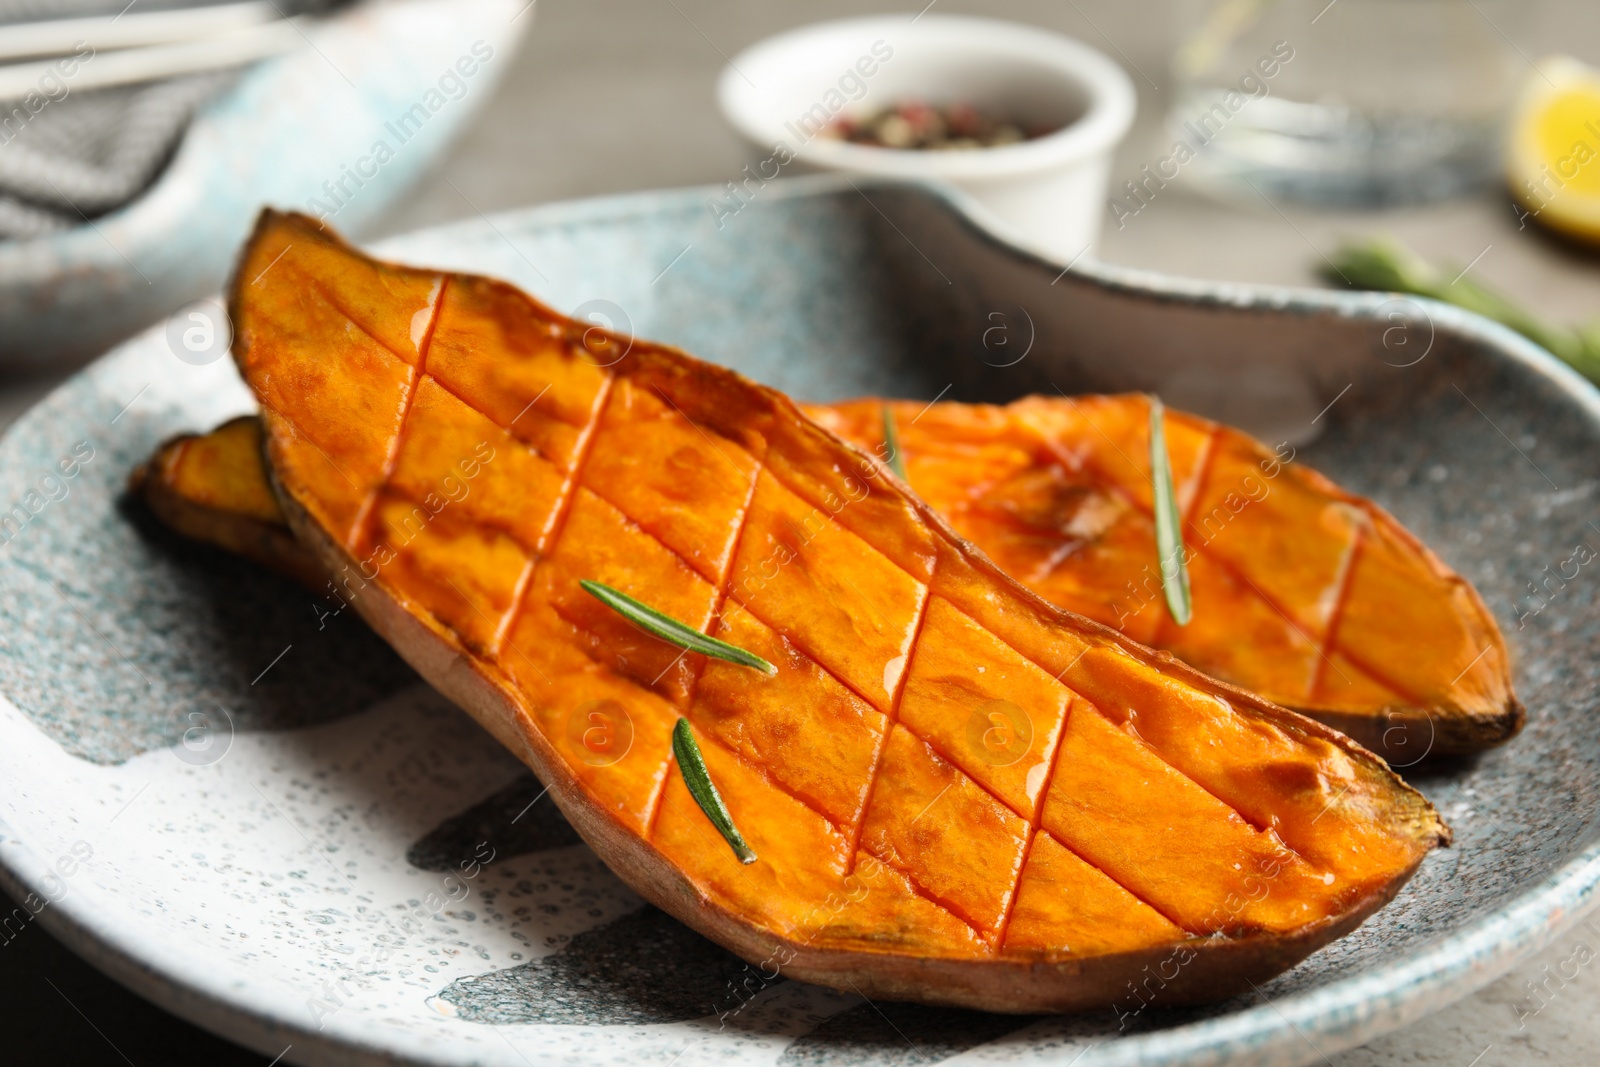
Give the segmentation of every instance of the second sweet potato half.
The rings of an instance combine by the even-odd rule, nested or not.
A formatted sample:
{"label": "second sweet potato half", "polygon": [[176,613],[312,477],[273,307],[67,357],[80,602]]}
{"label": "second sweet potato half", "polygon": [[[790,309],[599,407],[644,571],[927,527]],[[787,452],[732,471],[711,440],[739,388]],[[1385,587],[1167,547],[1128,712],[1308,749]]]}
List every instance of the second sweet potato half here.
{"label": "second sweet potato half", "polygon": [[1299,462],[1287,443],[1270,450],[1240,431],[1185,413],[1167,412],[1165,432],[1193,594],[1194,616],[1181,626],[1164,605],[1153,512],[1148,397],[1126,396],[1029,397],[1004,406],[865,401],[805,409],[814,419],[865,447],[882,450],[886,410],[897,427],[909,483],[936,511],[1012,576],[1057,606],[1086,615],[1214,675],[1334,726],[1404,767],[1432,754],[1471,753],[1502,743],[1520,731],[1526,714],[1512,687],[1509,655],[1498,627],[1476,591],[1377,504],[1344,490]]}
{"label": "second sweet potato half", "polygon": [[[1041,601],[974,549],[872,457],[816,424],[779,393],[665,347],[617,338],[564,318],[503,282],[376,263],[301,217],[266,213],[244,253],[232,298],[238,364],[259,401],[274,492],[294,531],[345,597],[413,666],[526,762],[595,852],[640,895],[755,964],[869,996],[1024,1012],[1221,999],[1280,972],[1381,907],[1448,832],[1427,802],[1349,738]],[[735,663],[651,635],[595,591],[615,590],[748,656]],[[722,804],[705,801],[705,776]]]}

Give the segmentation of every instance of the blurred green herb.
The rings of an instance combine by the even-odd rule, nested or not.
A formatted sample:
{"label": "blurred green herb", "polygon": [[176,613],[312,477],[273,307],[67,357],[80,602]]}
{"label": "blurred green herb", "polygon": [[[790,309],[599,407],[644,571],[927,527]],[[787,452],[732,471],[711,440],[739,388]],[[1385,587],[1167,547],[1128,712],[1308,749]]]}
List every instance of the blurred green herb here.
{"label": "blurred green herb", "polygon": [[1600,322],[1573,328],[1550,323],[1500,293],[1459,273],[1453,277],[1393,238],[1379,237],[1345,244],[1333,256],[1324,276],[1331,282],[1346,282],[1358,288],[1409,293],[1436,299],[1485,315],[1543,346],[1592,381],[1600,383]]}
{"label": "blurred green herb", "polygon": [[1179,516],[1174,494],[1171,468],[1164,430],[1164,407],[1159,398],[1152,396],[1150,400],[1150,462],[1152,474],[1152,490],[1157,544],[1165,599],[1174,620],[1180,625],[1186,625],[1192,617],[1191,593]]}
{"label": "blurred green herb", "polygon": [[674,754],[687,788],[703,812],[725,839],[741,863],[747,865],[756,861],[757,857],[743,839],[711,778],[688,719],[680,717],[674,727],[672,745]]}
{"label": "blurred green herb", "polygon": [[637,626],[649,633],[677,646],[774,675],[778,672],[771,663],[753,653],[706,635],[617,590],[603,584],[586,579],[579,582],[581,588]]}
{"label": "blurred green herb", "polygon": [[885,404],[882,410],[884,443],[886,452],[885,460],[891,471],[904,482],[907,478],[900,447],[899,437],[895,418],[891,407]]}

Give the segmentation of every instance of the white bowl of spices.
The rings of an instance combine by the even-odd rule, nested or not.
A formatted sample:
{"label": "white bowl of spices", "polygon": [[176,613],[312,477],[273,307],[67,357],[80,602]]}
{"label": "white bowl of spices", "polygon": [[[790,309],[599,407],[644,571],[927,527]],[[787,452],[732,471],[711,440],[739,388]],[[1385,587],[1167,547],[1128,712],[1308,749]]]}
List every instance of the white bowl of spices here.
{"label": "white bowl of spices", "polygon": [[749,195],[751,180],[762,183],[798,167],[948,183],[967,193],[989,217],[985,221],[1016,242],[1064,264],[1093,249],[1103,220],[1112,152],[1128,131],[1136,109],[1133,84],[1116,62],[1081,42],[1042,29],[991,19],[927,13],[847,19],[810,25],[762,41],[735,56],[718,81],[719,104],[728,120],[764,153],[730,194]]}

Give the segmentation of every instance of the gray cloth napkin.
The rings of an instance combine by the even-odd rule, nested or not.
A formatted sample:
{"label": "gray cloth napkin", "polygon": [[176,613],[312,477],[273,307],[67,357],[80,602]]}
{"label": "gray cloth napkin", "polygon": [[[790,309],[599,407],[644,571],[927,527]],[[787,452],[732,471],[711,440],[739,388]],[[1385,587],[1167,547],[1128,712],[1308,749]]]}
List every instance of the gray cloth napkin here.
{"label": "gray cloth napkin", "polygon": [[[158,177],[200,104],[238,77],[235,71],[184,76],[159,82],[80,92],[72,92],[70,75],[51,82],[50,92],[34,95],[31,105],[22,100],[0,101],[0,240],[32,238],[73,227],[135,199]],[[0,35],[6,23],[47,18],[114,15],[130,6],[125,0],[71,0],[42,3],[37,0],[0,0]],[[141,10],[188,5],[169,3],[136,7]]]}
{"label": "gray cloth napkin", "polygon": [[15,109],[23,106],[17,102],[0,103],[0,238],[25,239],[72,227],[132,200],[153,182],[167,161],[198,106],[236,76],[230,73],[185,76],[143,86],[119,87],[65,96],[19,124]]}

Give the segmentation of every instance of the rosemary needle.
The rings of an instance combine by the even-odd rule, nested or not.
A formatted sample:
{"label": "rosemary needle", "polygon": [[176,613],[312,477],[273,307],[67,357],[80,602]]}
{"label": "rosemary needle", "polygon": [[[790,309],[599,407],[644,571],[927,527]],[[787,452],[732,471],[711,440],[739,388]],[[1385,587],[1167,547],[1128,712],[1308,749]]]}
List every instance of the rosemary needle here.
{"label": "rosemary needle", "polygon": [[1174,497],[1171,467],[1164,432],[1164,406],[1158,398],[1152,396],[1150,403],[1150,462],[1152,474],[1152,489],[1157,545],[1165,599],[1174,620],[1180,625],[1186,625],[1192,617],[1191,592],[1178,511]]}
{"label": "rosemary needle", "polygon": [[770,676],[777,673],[777,668],[761,657],[743,649],[709,636],[607,585],[585,579],[578,582],[585,591],[634,624],[649,633],[677,646],[740,665],[757,669]]}
{"label": "rosemary needle", "polygon": [[908,480],[901,451],[896,421],[891,406],[884,405],[882,411],[884,444],[885,444],[885,461],[892,472],[903,481]]}
{"label": "rosemary needle", "polygon": [[757,857],[744,840],[711,778],[688,719],[679,717],[673,732],[672,748],[678,765],[688,790],[700,808],[725,839],[741,863],[747,865],[756,861]]}

